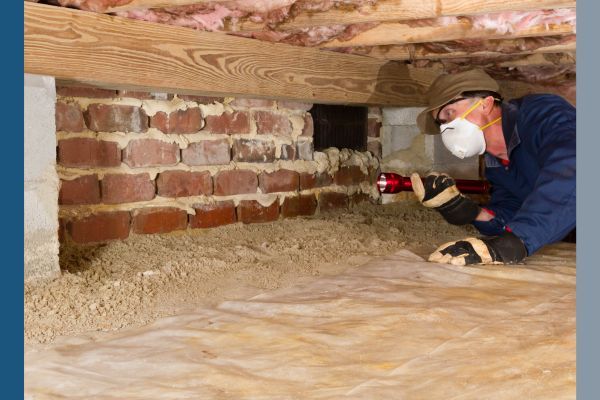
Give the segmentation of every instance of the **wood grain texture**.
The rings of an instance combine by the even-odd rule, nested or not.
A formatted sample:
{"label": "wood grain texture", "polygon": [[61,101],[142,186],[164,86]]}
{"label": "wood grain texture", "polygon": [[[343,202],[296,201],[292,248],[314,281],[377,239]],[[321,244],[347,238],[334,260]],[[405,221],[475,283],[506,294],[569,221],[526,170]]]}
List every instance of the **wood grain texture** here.
{"label": "wood grain texture", "polygon": [[[419,44],[407,45],[377,46],[371,48],[365,55],[379,59],[396,60],[416,60],[429,59],[434,60],[460,58],[489,57],[491,58],[509,55],[506,53],[491,51],[473,51],[433,52],[428,50]],[[576,52],[576,42],[574,39],[572,42],[540,47],[536,49],[523,51],[511,52],[510,55],[518,56],[532,54],[561,53]],[[501,43],[496,44],[501,47]]]}
{"label": "wood grain texture", "polygon": [[[322,12],[303,12],[291,19],[277,26],[277,31],[291,31],[314,26],[327,26],[337,24],[345,25],[363,23],[401,21],[425,18],[436,18],[441,17],[475,15],[511,11],[522,11],[545,10],[559,8],[575,8],[575,0],[522,0],[510,1],[494,0],[490,1],[480,0],[380,0],[374,6],[368,5],[358,9],[335,8]],[[260,30],[265,24],[244,20],[230,29],[245,32]]]}
{"label": "wood grain texture", "polygon": [[110,88],[219,96],[257,97],[295,100],[318,103],[413,106],[424,104],[423,87],[413,80],[406,66],[395,62],[292,46],[187,29],[26,2],[24,28],[24,56],[25,72],[53,76],[60,80]]}
{"label": "wood grain texture", "polygon": [[[380,0],[374,5],[367,5],[354,9],[348,9],[352,6],[331,9],[323,12],[303,12],[278,26],[278,30],[295,30],[307,27],[362,23],[396,21],[447,16],[472,15],[510,11],[521,11],[544,10],[558,8],[575,8],[576,0],[513,0],[509,1],[501,0]],[[121,6],[108,8],[105,12],[109,12],[180,6],[185,5],[208,3],[222,0],[133,0],[129,3]],[[265,24],[243,20],[229,28],[233,31],[255,31],[263,28]]]}
{"label": "wood grain texture", "polygon": [[[503,0],[380,0],[373,6],[368,5],[359,9],[353,10],[334,8],[324,12],[305,12],[301,13],[289,21],[279,25],[277,30],[291,30],[315,26],[325,26],[337,24],[347,24],[396,21],[429,18],[434,18],[446,16],[463,16],[512,11],[527,11],[560,8],[573,8],[576,4],[575,0],[513,0],[509,1]],[[250,24],[241,25],[242,30],[253,28]]]}
{"label": "wood grain texture", "polygon": [[499,33],[494,30],[474,29],[467,20],[462,19],[457,22],[447,25],[421,26],[411,26],[407,23],[383,23],[369,30],[365,31],[346,41],[336,39],[320,44],[319,47],[324,48],[357,47],[383,45],[396,45],[414,43],[436,42],[471,39],[507,39],[523,37],[529,37],[574,34],[574,27],[569,24],[538,26],[507,33]]}

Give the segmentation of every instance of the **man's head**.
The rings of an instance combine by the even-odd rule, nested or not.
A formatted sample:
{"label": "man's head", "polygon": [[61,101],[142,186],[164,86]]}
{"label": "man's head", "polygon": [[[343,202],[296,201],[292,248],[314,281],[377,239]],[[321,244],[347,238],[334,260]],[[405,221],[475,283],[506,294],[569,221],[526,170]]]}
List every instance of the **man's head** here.
{"label": "man's head", "polygon": [[474,110],[469,113],[469,120],[482,126],[486,114],[490,112],[495,104],[501,103],[502,99],[498,93],[499,87],[496,81],[482,70],[475,69],[455,74],[444,74],[438,77],[429,88],[426,94],[428,107],[417,116],[417,123],[422,133],[431,134],[440,134],[440,124],[448,123],[467,112],[477,101],[482,100],[477,112]]}

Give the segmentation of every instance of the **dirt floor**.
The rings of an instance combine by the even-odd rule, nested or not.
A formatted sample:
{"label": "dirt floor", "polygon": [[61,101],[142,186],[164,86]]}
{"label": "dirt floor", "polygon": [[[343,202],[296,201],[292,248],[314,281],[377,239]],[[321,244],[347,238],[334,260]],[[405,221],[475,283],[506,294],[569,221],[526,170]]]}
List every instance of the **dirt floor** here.
{"label": "dirt floor", "polygon": [[266,291],[312,280],[319,276],[336,274],[349,267],[361,264],[374,256],[391,254],[404,247],[424,257],[442,243],[476,233],[472,227],[458,227],[447,224],[435,211],[425,209],[415,201],[383,205],[362,204],[347,212],[324,213],[313,217],[281,220],[273,223],[245,225],[240,223],[207,230],[198,230],[162,235],[134,235],[124,241],[94,246],[62,245],[60,258],[63,277],[44,283],[25,284],[25,343],[49,343],[61,336],[70,336],[84,332],[117,330],[126,327],[144,325],[160,317],[182,313],[198,307],[214,305],[224,300],[242,299]]}

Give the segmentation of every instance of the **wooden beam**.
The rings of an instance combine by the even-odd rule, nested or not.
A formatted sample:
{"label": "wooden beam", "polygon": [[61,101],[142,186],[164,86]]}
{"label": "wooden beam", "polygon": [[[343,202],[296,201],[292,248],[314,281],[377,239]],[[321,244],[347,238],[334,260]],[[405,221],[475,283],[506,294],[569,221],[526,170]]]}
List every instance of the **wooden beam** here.
{"label": "wooden beam", "polygon": [[[464,51],[442,52],[433,52],[428,50],[425,46],[418,44],[412,45],[375,46],[360,54],[380,59],[391,60],[420,60],[427,59],[436,60],[473,57],[498,57],[507,55],[507,53],[491,51]],[[535,49],[522,51],[517,51],[509,53],[513,55],[543,54],[548,53],[564,53],[576,51],[576,40],[570,42],[540,47]],[[512,39],[505,41],[509,43]],[[497,42],[505,42],[501,40]],[[498,43],[499,47],[502,44]]]}
{"label": "wooden beam", "polygon": [[[381,0],[373,5],[368,4],[354,9],[348,9],[348,7],[332,8],[324,12],[306,11],[279,25],[277,30],[295,30],[308,27],[341,24],[345,25],[349,24],[379,22],[383,22],[465,15],[473,15],[511,11],[523,11],[542,10],[560,8],[573,8],[577,5],[575,0],[475,0],[468,1],[462,0]],[[160,8],[207,3],[222,2],[227,0],[132,0],[129,4],[107,8],[104,12],[128,11],[152,8]],[[247,20],[243,20],[238,23],[230,26],[229,30],[246,32],[264,29],[265,23],[257,23]]]}
{"label": "wooden beam", "polygon": [[[353,10],[349,10],[342,8],[333,8],[324,12],[303,12],[292,19],[279,25],[277,30],[292,30],[315,26],[327,26],[337,24],[343,25],[360,23],[383,22],[433,18],[448,16],[463,16],[512,11],[525,11],[561,8],[573,8],[576,4],[575,0],[469,0],[382,0],[373,5],[369,5]],[[253,25],[241,23],[241,30],[251,29]]]}
{"label": "wooden beam", "polygon": [[439,24],[431,26],[412,26],[408,23],[383,23],[371,29],[361,33],[349,40],[343,41],[336,39],[320,44],[319,47],[324,48],[356,47],[382,45],[396,45],[414,43],[435,42],[470,39],[505,39],[527,37],[574,34],[574,27],[570,24],[566,24],[543,26],[537,26],[507,33],[500,33],[492,29],[474,29],[469,21],[461,19],[456,22],[446,25]]}
{"label": "wooden beam", "polygon": [[122,18],[58,7],[26,2],[24,24],[24,72],[54,76],[60,80],[111,88],[220,96],[237,96],[290,99],[309,102],[324,103],[378,105],[423,105],[423,88],[413,80],[405,65],[399,63],[282,44],[262,42],[256,40]]}
{"label": "wooden beam", "polygon": [[561,66],[574,65],[576,62],[574,54],[570,53],[548,53],[544,54],[539,53],[533,54],[523,57],[518,57],[499,62],[495,65],[499,66],[497,67],[512,68],[525,66],[530,67],[557,67]]}

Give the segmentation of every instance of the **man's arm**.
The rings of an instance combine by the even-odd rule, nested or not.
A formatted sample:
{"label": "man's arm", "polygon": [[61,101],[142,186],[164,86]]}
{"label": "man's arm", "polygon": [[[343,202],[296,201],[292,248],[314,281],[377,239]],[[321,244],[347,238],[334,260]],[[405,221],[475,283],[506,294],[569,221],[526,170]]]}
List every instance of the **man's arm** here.
{"label": "man's arm", "polygon": [[494,215],[489,212],[485,209],[484,208],[480,208],[480,211],[475,220],[475,221],[486,222],[487,222],[493,219],[494,217]]}
{"label": "man's arm", "polygon": [[482,234],[488,236],[493,236],[500,235],[504,232],[506,224],[515,214],[520,207],[522,203],[515,195],[505,188],[492,182],[491,198],[489,203],[482,208],[477,217],[472,223],[475,228]]}
{"label": "man's arm", "polygon": [[543,112],[530,112],[524,119],[524,124],[538,128],[538,132],[535,142],[538,146],[537,151],[540,171],[532,192],[525,200],[516,214],[508,223],[513,232],[523,240],[530,255],[545,245],[559,240],[575,227],[576,195],[576,136],[575,109],[566,102],[556,101],[545,104],[542,98]]}

